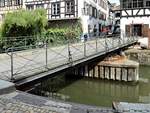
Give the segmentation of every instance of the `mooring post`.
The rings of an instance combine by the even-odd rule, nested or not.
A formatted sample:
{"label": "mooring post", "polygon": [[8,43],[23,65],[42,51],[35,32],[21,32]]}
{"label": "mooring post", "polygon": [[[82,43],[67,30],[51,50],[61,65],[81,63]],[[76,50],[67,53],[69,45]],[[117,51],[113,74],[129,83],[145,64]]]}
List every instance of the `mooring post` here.
{"label": "mooring post", "polygon": [[14,76],[13,71],[14,67],[13,64],[14,66],[13,61],[13,50],[14,50],[12,46],[11,51],[11,56],[10,54],[11,60],[11,81],[15,80],[14,79]]}

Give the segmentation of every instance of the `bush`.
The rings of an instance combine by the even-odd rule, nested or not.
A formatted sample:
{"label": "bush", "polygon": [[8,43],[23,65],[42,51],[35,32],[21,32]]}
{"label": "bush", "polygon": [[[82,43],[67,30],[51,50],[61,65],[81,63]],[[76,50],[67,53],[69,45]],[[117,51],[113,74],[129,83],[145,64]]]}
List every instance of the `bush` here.
{"label": "bush", "polygon": [[42,37],[49,39],[47,40],[51,43],[64,43],[68,41],[69,40],[77,40],[78,34],[75,30],[63,29],[59,29],[55,28],[57,29],[49,29],[45,32],[43,34],[44,36]]}
{"label": "bush", "polygon": [[69,32],[74,34],[75,37],[79,37],[82,33],[82,27],[80,19],[76,20],[62,20],[56,21],[58,20],[52,21],[50,21],[49,24],[50,29],[63,29],[64,31],[69,33]]}
{"label": "bush", "polygon": [[22,10],[6,14],[5,20],[4,21],[2,25],[2,36],[5,37],[11,37],[26,36],[39,34],[43,31],[47,24],[46,11],[43,9],[36,9],[38,10],[30,11],[26,10]]}

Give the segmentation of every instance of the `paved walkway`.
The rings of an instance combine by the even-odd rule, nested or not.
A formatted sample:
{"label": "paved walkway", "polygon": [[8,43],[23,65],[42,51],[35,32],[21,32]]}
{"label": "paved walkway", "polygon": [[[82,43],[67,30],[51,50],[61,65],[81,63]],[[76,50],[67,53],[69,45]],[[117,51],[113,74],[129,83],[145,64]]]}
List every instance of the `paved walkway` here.
{"label": "paved walkway", "polygon": [[66,103],[50,100],[49,100],[46,98],[41,97],[29,94],[22,92],[17,91],[9,94],[3,95],[0,96],[0,113],[112,113],[113,110],[109,108],[102,108],[90,106],[82,105],[71,103]]}

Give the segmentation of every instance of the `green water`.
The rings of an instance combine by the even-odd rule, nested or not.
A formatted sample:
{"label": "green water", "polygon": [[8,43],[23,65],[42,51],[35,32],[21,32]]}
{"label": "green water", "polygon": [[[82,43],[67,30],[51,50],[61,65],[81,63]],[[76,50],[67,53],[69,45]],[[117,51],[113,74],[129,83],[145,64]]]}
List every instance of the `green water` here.
{"label": "green water", "polygon": [[30,92],[39,95],[62,100],[64,101],[68,101],[78,103],[91,105],[102,106],[108,107],[111,106],[113,101],[135,102],[150,103],[150,67],[142,66],[140,68],[140,82],[138,83],[134,83],[120,82],[104,80],[92,79],[82,78],[78,79],[69,77],[69,78],[63,75],[59,76],[61,77],[56,77],[52,79],[47,80],[43,82],[32,91]]}

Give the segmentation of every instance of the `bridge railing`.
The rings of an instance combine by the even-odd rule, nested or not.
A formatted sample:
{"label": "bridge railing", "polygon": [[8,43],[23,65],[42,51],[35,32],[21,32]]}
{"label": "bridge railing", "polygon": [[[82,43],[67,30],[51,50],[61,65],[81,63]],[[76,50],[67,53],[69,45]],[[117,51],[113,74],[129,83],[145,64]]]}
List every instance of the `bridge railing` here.
{"label": "bridge railing", "polygon": [[[110,38],[104,37],[96,37],[89,39],[86,41],[80,41],[79,39],[73,40],[66,40],[63,42],[54,43],[49,40],[41,40],[37,40],[35,44],[32,44],[27,46],[24,42],[25,40],[22,42],[26,45],[18,46],[13,46],[7,49],[7,56],[4,52],[4,54],[0,54],[0,59],[4,60],[0,62],[0,66],[2,67],[0,70],[0,77],[4,79],[11,80],[17,80],[34,75],[56,69],[59,67],[64,66],[72,66],[78,61],[91,57],[91,56],[103,54],[128,45],[133,43],[137,41],[136,37],[126,37],[122,38],[118,37],[108,37]],[[31,40],[31,41],[35,39],[31,37],[27,38]]]}

